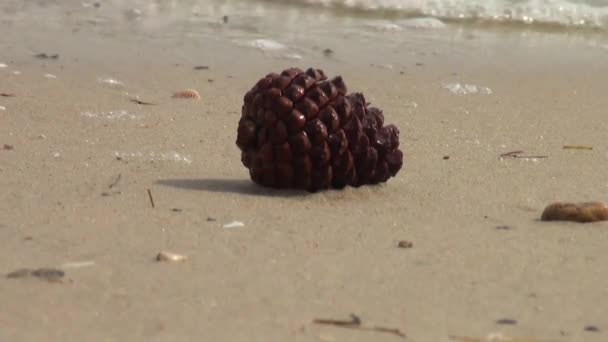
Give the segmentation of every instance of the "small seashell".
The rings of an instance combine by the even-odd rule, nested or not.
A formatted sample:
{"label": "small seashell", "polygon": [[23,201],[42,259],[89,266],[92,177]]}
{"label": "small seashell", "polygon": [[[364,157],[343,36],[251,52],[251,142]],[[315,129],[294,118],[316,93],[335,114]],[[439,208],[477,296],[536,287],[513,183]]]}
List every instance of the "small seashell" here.
{"label": "small seashell", "polygon": [[178,254],[165,251],[162,251],[157,254],[156,259],[157,261],[162,262],[175,262],[184,261],[188,259],[188,257],[183,255]]}
{"label": "small seashell", "polygon": [[227,229],[234,228],[244,227],[244,223],[239,221],[233,221],[229,223],[223,225],[223,228],[229,228]]}
{"label": "small seashell", "polygon": [[544,209],[541,218],[542,221],[552,221],[556,220],[561,221],[572,221],[584,223],[608,220],[608,204],[601,202],[591,202],[569,203],[557,202],[551,204]]}
{"label": "small seashell", "polygon": [[188,89],[174,93],[172,97],[174,98],[183,99],[187,99],[198,100],[201,98],[199,94],[196,90],[192,89]]}
{"label": "small seashell", "polygon": [[7,68],[8,66],[8,65],[4,63],[0,63],[0,68]]}
{"label": "small seashell", "polygon": [[53,74],[48,73],[43,76],[46,78],[56,79],[57,77],[57,76]]}

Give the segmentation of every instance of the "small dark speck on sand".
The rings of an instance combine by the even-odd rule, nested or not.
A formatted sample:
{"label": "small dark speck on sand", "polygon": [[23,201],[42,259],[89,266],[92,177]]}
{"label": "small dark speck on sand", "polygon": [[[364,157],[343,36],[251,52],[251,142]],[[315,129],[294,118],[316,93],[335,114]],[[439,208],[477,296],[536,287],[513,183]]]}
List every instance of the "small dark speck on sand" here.
{"label": "small dark speck on sand", "polygon": [[599,332],[600,330],[599,328],[595,326],[589,325],[584,328],[585,331],[592,332]]}
{"label": "small dark speck on sand", "polygon": [[181,212],[184,211],[180,208],[172,208],[171,211],[176,212]]}
{"label": "small dark speck on sand", "polygon": [[511,230],[512,228],[511,226],[507,225],[499,225],[495,227],[498,230]]}
{"label": "small dark speck on sand", "polygon": [[448,160],[451,158],[447,155],[445,155],[444,157],[443,155],[443,160]]}
{"label": "small dark speck on sand", "polygon": [[404,240],[402,240],[398,242],[397,247],[402,248],[411,248],[413,247],[413,243],[410,241]]}
{"label": "small dark speck on sand", "polygon": [[327,57],[331,56],[334,52],[332,49],[328,48],[327,48],[323,50],[323,54]]}
{"label": "small dark speck on sand", "polygon": [[517,324],[517,321],[513,319],[506,318],[502,318],[495,321],[496,324],[507,325],[513,325]]}
{"label": "small dark speck on sand", "polygon": [[207,217],[206,221],[209,222],[213,222],[217,221],[215,218],[211,217]]}
{"label": "small dark speck on sand", "polygon": [[5,150],[14,150],[14,146],[13,145],[5,144],[3,146],[4,151]]}
{"label": "small dark speck on sand", "polygon": [[209,70],[209,66],[201,65],[196,65],[198,66],[194,66],[194,70]]}

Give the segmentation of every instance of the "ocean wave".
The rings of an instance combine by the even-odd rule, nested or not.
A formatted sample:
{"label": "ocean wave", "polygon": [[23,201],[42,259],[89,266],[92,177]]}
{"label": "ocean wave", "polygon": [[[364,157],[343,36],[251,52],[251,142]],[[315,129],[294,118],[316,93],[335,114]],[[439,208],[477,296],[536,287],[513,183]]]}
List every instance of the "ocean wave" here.
{"label": "ocean wave", "polygon": [[478,22],[494,24],[524,24],[572,28],[570,27],[608,30],[608,8],[606,1],[596,0],[471,0],[318,0],[266,0],[263,2],[284,3],[344,11],[353,11],[382,16],[413,17],[432,17],[448,22]]}

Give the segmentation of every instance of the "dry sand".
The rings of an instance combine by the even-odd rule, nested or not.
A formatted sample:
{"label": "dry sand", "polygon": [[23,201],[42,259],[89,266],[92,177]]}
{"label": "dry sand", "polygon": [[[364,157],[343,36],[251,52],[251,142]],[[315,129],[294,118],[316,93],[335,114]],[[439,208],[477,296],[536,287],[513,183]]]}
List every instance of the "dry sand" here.
{"label": "dry sand", "polygon": [[[540,223],[543,207],[553,201],[606,200],[608,157],[606,109],[608,105],[608,60],[604,52],[579,50],[577,45],[558,41],[536,48],[486,45],[455,48],[450,45],[428,45],[426,53],[395,56],[392,69],[371,66],[363,56],[343,65],[349,54],[336,49],[335,58],[309,58],[301,61],[279,60],[217,41],[176,45],[140,45],[136,50],[128,39],[78,36],[67,39],[30,34],[21,45],[16,37],[3,37],[0,60],[10,67],[0,69],[0,92],[15,93],[15,97],[0,97],[0,144],[12,145],[13,150],[0,150],[0,269],[4,274],[20,268],[60,267],[67,262],[94,262],[68,267],[62,284],[30,279],[0,279],[0,341],[396,341],[400,338],[390,334],[311,324],[314,318],[347,318],[353,312],[367,325],[394,327],[406,333],[409,341],[449,341],[449,335],[483,337],[493,333],[534,339],[516,341],[605,341],[608,337],[608,252],[608,224]],[[329,75],[343,74],[351,91],[360,90],[385,111],[386,121],[398,125],[407,162],[398,176],[385,185],[310,194],[262,189],[250,182],[234,142],[243,94],[264,74],[292,65],[322,67]],[[491,88],[492,94],[454,95],[441,85],[452,80]],[[199,101],[171,100],[173,90],[196,88],[203,98]],[[157,263],[154,258],[163,249],[190,257],[182,263]],[[516,150],[548,159],[500,159],[499,154]],[[113,77],[125,83],[116,89],[98,82],[99,77]],[[30,56],[35,52],[60,53],[59,60],[40,60]],[[564,144],[592,145],[592,151],[562,150]],[[148,107],[129,102],[131,95],[156,104]],[[124,110],[129,114],[114,119],[99,114]],[[226,229],[221,226],[237,219],[245,227]],[[411,249],[396,248],[399,239],[413,242]],[[499,325],[496,319],[516,319],[516,325]],[[156,208],[151,207],[146,189],[151,189]],[[210,66],[209,70],[193,71],[195,64]],[[586,325],[595,325],[600,332],[583,331]]]}

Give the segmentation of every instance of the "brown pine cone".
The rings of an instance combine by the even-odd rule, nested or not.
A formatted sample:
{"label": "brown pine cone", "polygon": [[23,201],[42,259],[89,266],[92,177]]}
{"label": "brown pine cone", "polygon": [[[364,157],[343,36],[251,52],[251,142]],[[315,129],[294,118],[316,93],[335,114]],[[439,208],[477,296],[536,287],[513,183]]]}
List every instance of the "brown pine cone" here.
{"label": "brown pine cone", "polygon": [[289,68],[280,74],[272,73],[265,76],[245,95],[236,143],[242,153],[241,162],[248,168],[252,180],[260,185],[277,188],[297,188],[313,191],[330,188],[342,188],[347,185],[356,186],[386,182],[391,176],[395,176],[403,165],[403,154],[399,149],[399,130],[393,125],[384,126],[384,115],[380,109],[368,105],[362,93],[347,94],[346,85],[340,75],[329,81],[322,70],[310,68],[304,72],[298,68]]}

